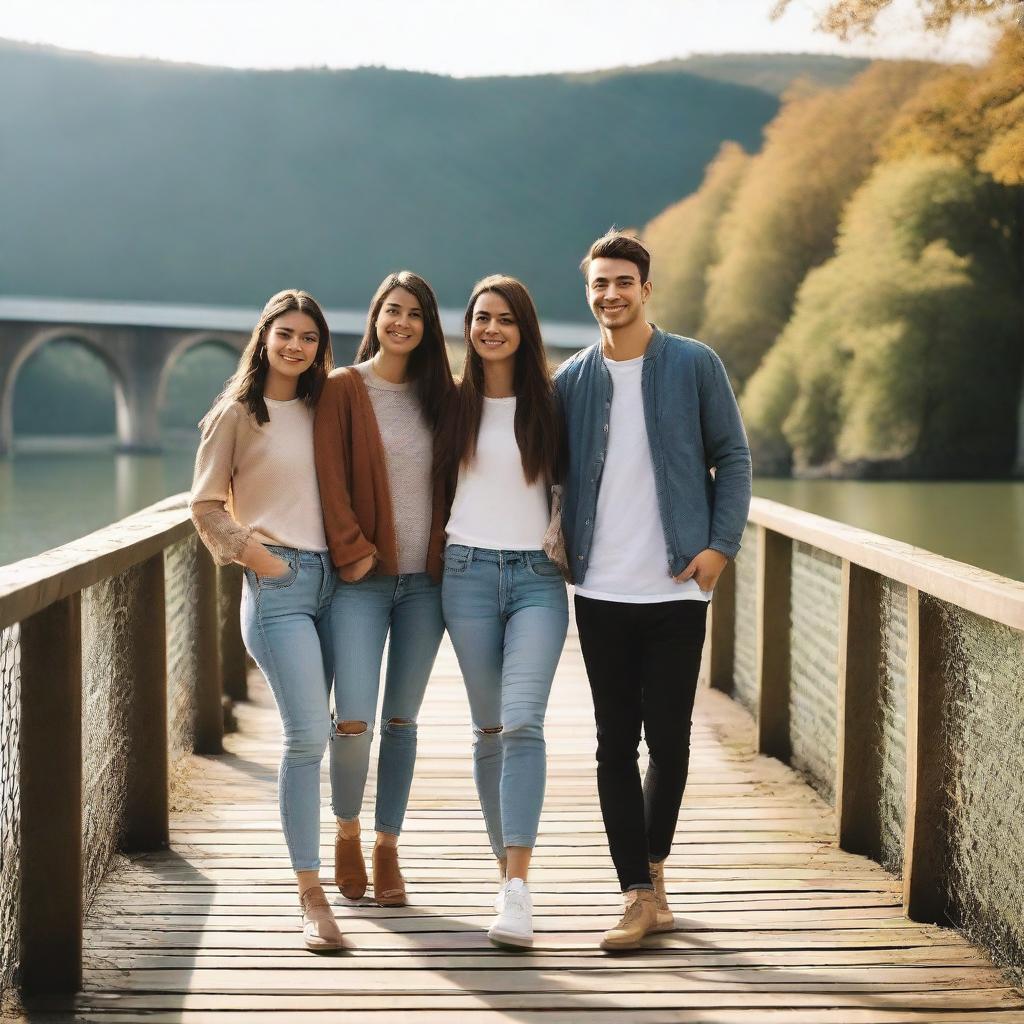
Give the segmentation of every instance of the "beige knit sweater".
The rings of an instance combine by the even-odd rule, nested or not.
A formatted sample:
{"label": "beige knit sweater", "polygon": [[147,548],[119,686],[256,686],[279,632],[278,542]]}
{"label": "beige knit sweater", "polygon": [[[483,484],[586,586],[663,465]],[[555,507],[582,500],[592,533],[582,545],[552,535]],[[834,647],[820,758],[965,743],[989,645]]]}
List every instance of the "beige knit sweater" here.
{"label": "beige knit sweater", "polygon": [[313,411],[300,399],[284,402],[266,399],[270,422],[258,427],[241,402],[229,405],[203,435],[197,455],[190,507],[197,531],[219,565],[238,560],[251,537],[259,541],[304,550],[322,551],[327,549],[313,451]]}
{"label": "beige knit sweater", "polygon": [[433,500],[432,464],[433,441],[432,433],[421,411],[418,399],[410,383],[395,384],[384,380],[375,373],[370,360],[354,366],[363,379],[377,423],[386,463],[398,554],[398,574],[425,572],[430,538]]}

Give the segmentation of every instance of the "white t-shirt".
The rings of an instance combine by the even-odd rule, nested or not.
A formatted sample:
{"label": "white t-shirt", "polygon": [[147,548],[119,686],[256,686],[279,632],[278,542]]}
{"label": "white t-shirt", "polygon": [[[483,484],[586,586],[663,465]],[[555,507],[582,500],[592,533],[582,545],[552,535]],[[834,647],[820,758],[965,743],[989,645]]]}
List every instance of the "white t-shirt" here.
{"label": "white t-shirt", "polygon": [[709,600],[712,593],[701,591],[694,579],[677,584],[669,573],[669,557],[661,521],[646,426],[641,389],[643,357],[621,361],[604,359],[613,380],[607,452],[599,489],[592,546],[584,584],[575,588],[575,593],[588,598],[627,603],[652,603],[686,599]]}
{"label": "white t-shirt", "polygon": [[550,517],[547,490],[542,476],[530,485],[525,479],[520,452],[514,433],[516,398],[485,398],[483,406],[475,456],[470,464],[461,466],[455,495],[446,530],[448,543],[498,550],[541,550]]}

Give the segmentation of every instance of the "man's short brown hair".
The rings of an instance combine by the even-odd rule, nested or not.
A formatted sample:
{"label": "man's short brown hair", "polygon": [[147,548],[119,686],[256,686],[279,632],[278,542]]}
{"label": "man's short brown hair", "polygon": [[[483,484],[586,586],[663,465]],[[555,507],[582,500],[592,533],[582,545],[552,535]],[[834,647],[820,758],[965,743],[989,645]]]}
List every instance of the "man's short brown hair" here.
{"label": "man's short brown hair", "polygon": [[580,269],[585,278],[588,276],[589,266],[593,260],[600,258],[623,259],[634,263],[638,268],[641,284],[645,284],[649,276],[651,257],[650,253],[638,238],[617,229],[613,226],[607,233],[593,242],[580,265]]}

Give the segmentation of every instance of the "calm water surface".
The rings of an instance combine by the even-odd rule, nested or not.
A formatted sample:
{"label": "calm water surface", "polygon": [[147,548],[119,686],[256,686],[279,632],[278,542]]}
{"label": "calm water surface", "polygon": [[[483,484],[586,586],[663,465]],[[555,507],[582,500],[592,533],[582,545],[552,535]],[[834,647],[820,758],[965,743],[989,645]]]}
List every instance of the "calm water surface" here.
{"label": "calm water surface", "polygon": [[0,458],[0,565],[24,558],[85,535],[169,495],[188,489],[191,484],[194,450],[181,450],[158,455],[127,455],[85,450],[73,454],[61,453],[16,454],[13,458]]}
{"label": "calm water surface", "polygon": [[962,482],[882,482],[756,479],[755,494],[911,544],[1019,580],[1024,580],[1024,481]]}
{"label": "calm water surface", "polygon": [[[898,482],[758,480],[754,481],[756,494],[912,544],[1024,581],[1024,482]],[[156,456],[116,455],[108,452],[84,451],[75,454],[21,453],[10,459],[0,459],[0,565],[23,558],[83,535],[190,485],[194,451],[183,449]]]}

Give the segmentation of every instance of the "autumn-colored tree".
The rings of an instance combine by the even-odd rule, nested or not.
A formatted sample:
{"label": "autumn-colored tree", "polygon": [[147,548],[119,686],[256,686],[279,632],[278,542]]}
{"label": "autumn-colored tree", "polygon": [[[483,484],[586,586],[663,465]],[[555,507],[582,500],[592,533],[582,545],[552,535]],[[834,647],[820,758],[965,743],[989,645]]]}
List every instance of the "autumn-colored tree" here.
{"label": "autumn-colored tree", "polygon": [[903,474],[995,474],[1009,472],[1015,453],[1017,408],[1024,353],[1024,270],[1017,241],[1022,228],[1015,192],[949,156],[925,156],[880,165],[850,203],[842,224],[836,256],[810,274],[801,288],[792,320],[744,394],[742,405],[754,449],[778,456],[783,442],[790,446],[798,470],[835,463],[888,465]]}
{"label": "autumn-colored tree", "polygon": [[[1008,20],[1021,13],[1022,5],[1021,0],[917,0],[917,5],[922,14],[924,27],[931,31],[944,32],[957,17],[986,17],[1003,20]],[[894,0],[833,0],[824,11],[819,23],[820,28],[845,40],[857,35],[872,32],[879,16]],[[771,17],[779,18],[791,4],[792,0],[777,0],[771,11]]]}
{"label": "autumn-colored tree", "polygon": [[958,67],[933,80],[926,82],[894,122],[882,147],[883,158],[896,159],[912,154],[949,153],[987,173],[1000,183],[1024,186],[1024,30],[1014,27],[1007,30],[999,40],[989,61],[980,68]]}
{"label": "autumn-colored tree", "polygon": [[722,222],[718,243],[723,257],[708,273],[704,321],[699,335],[719,350],[732,376],[741,384],[750,376],[788,321],[796,292],[808,271],[832,255],[836,230],[843,207],[876,163],[878,143],[904,103],[928,77],[937,74],[936,66],[914,62],[883,62],[874,64],[843,89],[791,97],[766,131],[765,147],[752,161]]}
{"label": "autumn-colored tree", "polygon": [[717,241],[720,220],[733,198],[751,158],[737,143],[726,142],[707,169],[702,184],[697,191],[664,211],[645,228],[643,236],[652,253],[654,289],[648,310],[650,318],[667,330],[684,335],[695,335],[703,319],[707,271],[720,257]]}

